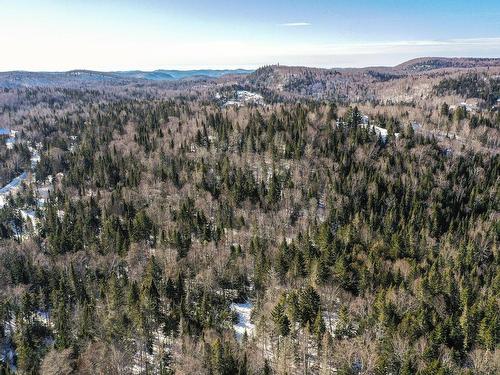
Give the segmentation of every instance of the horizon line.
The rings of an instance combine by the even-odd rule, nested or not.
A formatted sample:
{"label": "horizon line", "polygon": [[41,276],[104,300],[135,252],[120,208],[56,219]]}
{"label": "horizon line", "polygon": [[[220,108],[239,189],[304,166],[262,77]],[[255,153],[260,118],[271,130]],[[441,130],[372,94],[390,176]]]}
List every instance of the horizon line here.
{"label": "horizon line", "polygon": [[131,72],[146,73],[152,73],[162,71],[180,72],[201,71],[235,71],[240,70],[251,71],[255,71],[260,68],[268,66],[298,67],[302,68],[325,69],[355,69],[378,68],[392,68],[414,60],[425,59],[465,59],[494,60],[500,60],[500,56],[440,56],[424,55],[400,60],[397,64],[372,64],[360,66],[325,66],[310,64],[282,64],[278,61],[273,63],[265,63],[253,66],[241,67],[204,67],[178,68],[180,67],[170,68],[142,69],[133,68],[112,70],[106,69],[76,68],[61,70],[46,69],[34,70],[20,69],[0,70],[0,73],[61,73],[80,72],[113,73],[127,73]]}
{"label": "horizon line", "polygon": [[131,72],[150,73],[162,71],[175,71],[179,72],[200,71],[254,71],[260,68],[268,66],[298,67],[322,69],[354,69],[377,68],[392,68],[414,60],[425,59],[481,59],[486,60],[490,59],[500,60],[500,57],[496,56],[483,56],[479,57],[475,56],[422,56],[409,59],[405,59],[394,65],[379,65],[375,64],[357,67],[355,66],[347,66],[343,67],[337,66],[323,67],[315,65],[295,64],[280,64],[279,62],[262,64],[257,67],[223,67],[181,68],[159,68],[150,70],[148,69],[139,69],[135,68],[110,70],[107,69],[103,70],[87,68],[75,68],[64,70],[43,69],[39,70],[14,69],[6,70],[0,70],[0,73],[12,73],[16,72],[25,73],[59,73],[82,72],[113,73],[126,73]]}

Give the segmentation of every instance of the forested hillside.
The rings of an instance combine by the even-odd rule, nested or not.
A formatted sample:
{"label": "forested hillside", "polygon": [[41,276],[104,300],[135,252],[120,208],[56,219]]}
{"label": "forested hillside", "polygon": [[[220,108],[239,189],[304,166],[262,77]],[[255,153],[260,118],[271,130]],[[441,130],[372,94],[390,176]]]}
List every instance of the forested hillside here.
{"label": "forested hillside", "polygon": [[[472,113],[460,107],[451,110],[447,103],[424,110],[444,128],[479,129],[490,136],[484,142],[488,149],[475,148],[465,142],[448,147],[409,118],[408,108],[313,100],[259,104],[220,105],[209,93],[177,93],[137,87],[111,91],[71,90],[6,89],[2,95],[1,125],[18,129],[14,149],[0,149],[2,164],[0,179],[5,182],[24,171],[22,182],[4,194],[0,214],[0,373],[39,374],[423,374],[492,374],[500,372],[500,269],[499,114],[495,109]],[[463,88],[451,81],[436,88],[440,93]]]}
{"label": "forested hillside", "polygon": [[435,88],[438,95],[442,95],[450,93],[456,94],[466,98],[479,98],[487,102],[489,106],[496,104],[496,100],[500,95],[500,77],[490,77],[489,76],[470,73],[469,74],[463,75],[457,78],[450,78],[442,80]]}

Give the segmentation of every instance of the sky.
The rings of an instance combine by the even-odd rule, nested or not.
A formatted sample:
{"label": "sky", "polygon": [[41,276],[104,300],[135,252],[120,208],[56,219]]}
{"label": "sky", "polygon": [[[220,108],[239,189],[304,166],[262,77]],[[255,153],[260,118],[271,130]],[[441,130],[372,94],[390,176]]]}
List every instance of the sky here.
{"label": "sky", "polygon": [[273,64],[327,67],[359,67],[398,64],[411,58],[427,56],[482,57],[500,57],[500,0],[353,0],[349,1],[331,0],[211,0],[145,0],[139,1],[119,0],[0,0],[0,70],[62,71],[76,69],[88,69],[105,71],[122,70],[256,68],[263,65]]}

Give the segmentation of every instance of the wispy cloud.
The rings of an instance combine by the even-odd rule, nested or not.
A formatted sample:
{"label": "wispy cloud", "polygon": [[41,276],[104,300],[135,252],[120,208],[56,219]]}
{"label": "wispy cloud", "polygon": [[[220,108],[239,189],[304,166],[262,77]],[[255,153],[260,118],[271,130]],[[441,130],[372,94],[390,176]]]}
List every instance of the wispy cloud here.
{"label": "wispy cloud", "polygon": [[311,26],[312,24],[308,22],[288,22],[290,23],[285,23],[279,24],[279,26],[286,27],[300,27]]}
{"label": "wispy cloud", "polygon": [[500,37],[492,37],[488,38],[472,38],[433,40],[413,40],[391,41],[376,42],[354,43],[344,43],[325,45],[313,45],[309,47],[319,53],[367,53],[381,51],[416,51],[425,49],[429,51],[436,49],[458,50],[468,48],[475,48],[500,47]]}

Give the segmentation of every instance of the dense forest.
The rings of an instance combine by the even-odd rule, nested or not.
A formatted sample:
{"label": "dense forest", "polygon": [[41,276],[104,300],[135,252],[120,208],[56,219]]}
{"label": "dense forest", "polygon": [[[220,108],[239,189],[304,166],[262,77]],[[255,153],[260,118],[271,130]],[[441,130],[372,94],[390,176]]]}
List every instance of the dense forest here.
{"label": "dense forest", "polygon": [[[266,374],[491,374],[500,372],[500,194],[499,189],[500,157],[497,151],[443,147],[435,137],[419,132],[404,113],[388,114],[381,105],[370,119],[356,105],[323,101],[301,101],[263,105],[221,106],[217,101],[189,95],[161,95],[68,90],[60,95],[42,90],[18,90],[16,104],[5,103],[1,114],[22,131],[13,149],[0,149],[2,164],[0,179],[5,182],[28,168],[33,149],[40,153],[22,186],[7,198],[0,211],[0,374]],[[454,112],[445,103],[434,111],[441,123],[499,130],[499,115],[493,112],[473,116],[459,106]],[[435,90],[480,90],[488,101],[492,92],[478,87],[478,76],[464,83],[444,82]]]}
{"label": "dense forest", "polygon": [[435,87],[436,92],[438,95],[442,95],[450,93],[456,94],[466,98],[479,98],[484,100],[489,106],[496,104],[496,100],[500,95],[500,78],[496,77],[489,77],[488,75],[475,73],[468,73],[455,78],[449,78],[441,80]]}

